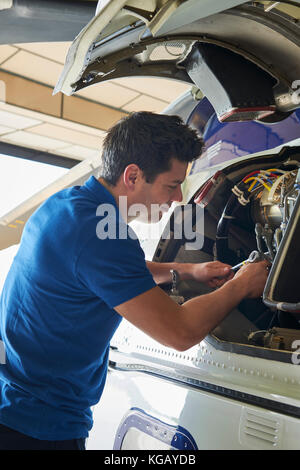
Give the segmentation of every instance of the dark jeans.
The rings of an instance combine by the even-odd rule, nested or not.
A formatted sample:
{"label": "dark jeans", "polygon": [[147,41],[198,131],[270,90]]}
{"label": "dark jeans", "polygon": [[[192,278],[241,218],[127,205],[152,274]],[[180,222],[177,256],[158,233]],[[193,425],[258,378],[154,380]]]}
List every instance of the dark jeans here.
{"label": "dark jeans", "polygon": [[49,441],[36,439],[26,435],[0,424],[0,450],[85,450],[85,439],[78,439],[58,441]]}

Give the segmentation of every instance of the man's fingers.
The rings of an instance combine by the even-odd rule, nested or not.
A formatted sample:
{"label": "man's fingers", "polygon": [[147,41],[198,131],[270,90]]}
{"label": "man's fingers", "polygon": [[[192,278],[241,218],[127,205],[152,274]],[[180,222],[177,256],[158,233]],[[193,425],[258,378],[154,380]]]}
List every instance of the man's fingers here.
{"label": "man's fingers", "polygon": [[230,275],[230,277],[222,278],[223,279],[215,278],[213,279],[207,283],[209,287],[215,288],[216,287],[220,287],[228,281],[234,275]]}
{"label": "man's fingers", "polygon": [[194,270],[194,278],[200,282],[204,282],[211,287],[212,286],[217,286],[221,284],[215,282],[221,280],[226,281],[233,277],[230,265],[223,263],[219,261],[213,261],[204,263],[196,264]]}
{"label": "man's fingers", "polygon": [[220,262],[212,262],[211,265],[208,265],[208,268],[211,275],[211,277],[220,278],[226,277],[231,271],[231,267],[230,265],[226,265]]}
{"label": "man's fingers", "polygon": [[230,270],[231,268],[232,267],[228,264],[223,263],[219,261],[215,261],[210,263],[210,267],[215,270]]}

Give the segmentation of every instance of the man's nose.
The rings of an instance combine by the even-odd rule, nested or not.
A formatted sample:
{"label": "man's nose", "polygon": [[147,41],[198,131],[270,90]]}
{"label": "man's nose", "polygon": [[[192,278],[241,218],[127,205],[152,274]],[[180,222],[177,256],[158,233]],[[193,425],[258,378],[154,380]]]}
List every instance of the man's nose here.
{"label": "man's nose", "polygon": [[174,192],[174,194],[172,198],[173,201],[181,202],[183,199],[182,191],[181,189],[181,185],[179,185],[177,189]]}

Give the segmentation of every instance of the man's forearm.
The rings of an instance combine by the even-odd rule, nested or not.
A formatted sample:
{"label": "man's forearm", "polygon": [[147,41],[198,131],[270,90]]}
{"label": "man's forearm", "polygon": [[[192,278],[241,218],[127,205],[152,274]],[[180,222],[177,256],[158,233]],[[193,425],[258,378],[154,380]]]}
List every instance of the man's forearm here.
{"label": "man's forearm", "polygon": [[171,277],[170,270],[172,269],[177,271],[179,275],[181,280],[192,279],[193,277],[193,263],[178,263],[174,262],[168,263],[163,263],[153,262],[147,261],[147,266],[151,273],[154,279],[157,284],[167,283],[171,283]]}

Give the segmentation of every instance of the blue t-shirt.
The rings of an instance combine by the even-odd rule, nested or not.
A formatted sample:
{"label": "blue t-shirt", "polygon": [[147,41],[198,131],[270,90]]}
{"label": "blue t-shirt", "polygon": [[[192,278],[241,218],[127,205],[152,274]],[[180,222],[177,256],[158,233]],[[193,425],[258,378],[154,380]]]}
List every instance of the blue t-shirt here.
{"label": "blue t-shirt", "polygon": [[124,236],[124,228],[129,228],[121,218],[114,198],[93,176],[83,186],[77,186],[58,192],[47,200],[31,217],[26,224],[19,248],[5,282],[0,301],[1,333],[6,353],[6,363],[0,366],[0,423],[35,438],[49,440],[61,440],[87,437],[92,425],[92,415],[90,407],[98,402],[103,391],[107,370],[109,343],[122,317],[115,311],[115,307],[156,286],[146,265],[144,254],[137,240],[130,236]]}

